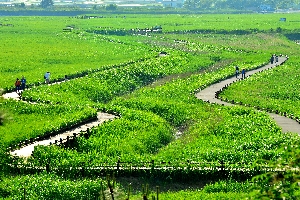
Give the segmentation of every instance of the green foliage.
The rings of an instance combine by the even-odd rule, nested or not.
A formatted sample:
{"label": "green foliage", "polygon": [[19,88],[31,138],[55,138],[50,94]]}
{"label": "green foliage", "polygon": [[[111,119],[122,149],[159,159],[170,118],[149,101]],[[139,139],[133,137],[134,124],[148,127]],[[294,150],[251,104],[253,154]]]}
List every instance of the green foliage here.
{"label": "green foliage", "polygon": [[18,141],[22,141],[26,139],[34,138],[40,136],[47,135],[51,133],[56,132],[62,129],[70,127],[84,120],[89,119],[96,116],[96,110],[93,108],[87,106],[83,106],[67,104],[62,105],[50,104],[30,104],[22,102],[9,101],[5,101],[0,103],[1,107],[5,112],[9,113],[9,117],[4,125],[5,126],[0,126],[0,131],[1,143],[8,147],[8,145],[16,144]]}
{"label": "green foliage", "polygon": [[285,146],[283,150],[286,152],[280,159],[270,165],[280,169],[286,169],[283,171],[271,172],[254,177],[253,180],[256,183],[253,188],[253,192],[251,194],[251,199],[300,199],[299,180],[300,180],[299,167],[300,156],[299,147],[299,143],[295,143],[297,144],[289,145]]}
{"label": "green foliage", "polygon": [[54,174],[49,174],[43,173],[38,175],[31,175],[11,177],[4,177],[0,183],[0,194],[2,198],[15,199],[41,199],[45,200],[49,199],[71,199],[75,200],[82,199],[97,199],[100,195],[100,191],[101,185],[104,181],[100,178],[96,178],[92,180],[86,179],[80,179],[66,180]]}
{"label": "green foliage", "polygon": [[244,193],[249,192],[252,184],[248,182],[238,182],[234,180],[222,181],[221,180],[215,183],[206,185],[203,189],[206,193],[218,193],[222,192],[227,193],[231,192],[240,193]]}
{"label": "green foliage", "polygon": [[[51,147],[40,146],[36,148],[32,158],[28,159],[26,165],[34,165],[43,167],[48,164],[62,175],[63,179],[53,175],[42,175],[10,177],[3,171],[3,180],[0,193],[3,197],[20,199],[23,182],[34,200],[41,190],[45,199],[55,196],[63,198],[88,199],[89,192],[95,197],[97,189],[93,181],[86,183],[82,180],[71,184],[69,178],[79,174],[75,167],[96,166],[104,163],[115,164],[118,160],[137,163],[141,161],[169,162],[176,166],[186,165],[187,161],[202,163],[211,163],[213,168],[223,161],[236,167],[242,162],[246,170],[257,167],[261,164],[272,166],[269,162],[285,157],[285,150],[278,148],[282,145],[288,146],[300,140],[292,134],[281,134],[279,127],[264,113],[237,106],[229,108],[204,102],[195,98],[194,92],[233,75],[235,64],[247,69],[252,69],[267,63],[270,53],[291,53],[293,59],[297,59],[298,47],[284,38],[280,33],[269,33],[271,28],[280,27],[280,32],[298,31],[294,22],[281,23],[277,21],[281,15],[171,15],[141,16],[129,15],[125,17],[107,17],[91,19],[56,17],[20,17],[12,18],[0,17],[1,21],[15,25],[0,28],[1,48],[1,67],[0,84],[10,90],[14,79],[25,74],[31,88],[23,93],[23,100],[33,100],[38,104],[10,101],[0,102],[1,108],[12,117],[0,128],[1,156],[7,159],[4,148],[23,140],[61,130],[96,115],[96,109],[120,114],[120,118],[92,129],[90,138],[77,138],[71,148]],[[209,185],[201,191],[185,191],[162,194],[161,199],[241,199],[248,190],[248,184],[222,181],[213,185]],[[283,66],[279,73],[290,77],[283,85],[291,84],[294,88],[285,93],[278,93],[274,90],[265,93],[274,98],[279,97],[282,103],[287,102],[284,109],[291,109],[293,114],[297,114],[297,75],[297,62],[288,67]],[[151,27],[157,25],[164,27],[164,33],[159,35],[132,35],[123,36],[101,35],[93,32],[101,27],[112,29],[127,29]],[[72,79],[61,84],[47,85],[39,85],[45,71],[51,71],[52,80],[59,80],[66,75]],[[292,179],[292,175],[287,175],[282,188],[287,188],[299,179]],[[187,177],[191,177],[193,173],[190,166],[183,170]],[[283,87],[276,78],[268,84]],[[290,100],[289,96],[294,96],[292,107],[288,106]],[[291,19],[298,19],[298,14],[290,14]],[[71,32],[62,32],[64,27],[70,27]],[[156,56],[163,51],[167,52],[167,56]],[[266,81],[267,75],[262,78],[252,78]],[[275,188],[267,188],[263,195]],[[10,178],[14,183],[8,188]],[[267,106],[273,102],[262,102]],[[264,191],[260,185],[257,190]],[[250,94],[255,91],[246,90]],[[81,187],[90,188],[86,190]]]}
{"label": "green foliage", "polygon": [[91,137],[87,140],[81,137],[77,142],[77,146],[71,150],[65,150],[57,148],[39,147],[34,151],[34,158],[39,158],[32,160],[39,165],[45,165],[48,161],[54,166],[77,166],[84,162],[89,163],[90,166],[97,166],[103,162],[112,163],[116,163],[119,158],[126,162],[138,162],[142,159],[156,153],[159,149],[167,144],[171,141],[173,132],[172,128],[165,122],[157,116],[151,113],[147,113],[134,110],[129,110],[122,113],[122,118],[115,120],[111,123],[107,123],[93,130]]}
{"label": "green foliage", "polygon": [[[6,24],[13,24],[13,26],[6,26],[0,29],[0,39],[6,42],[0,44],[1,49],[7,49],[0,52],[0,59],[1,63],[6,63],[1,65],[0,82],[1,86],[5,89],[12,89],[14,81],[18,77],[24,75],[27,79],[28,85],[38,85],[39,82],[44,82],[43,76],[46,71],[51,71],[51,80],[62,80],[65,75],[69,77],[77,75],[86,74],[95,70],[111,68],[143,58],[147,58],[157,54],[153,51],[150,51],[148,47],[141,44],[139,46],[134,40],[127,43],[125,39],[122,41],[106,36],[86,33],[85,30],[92,26],[101,22],[94,22],[90,24],[85,21],[74,18],[60,17],[18,17],[13,19],[0,17],[0,21]],[[70,26],[74,27],[71,32],[63,32],[63,28]],[[15,34],[19,35],[17,38]]]}
{"label": "green foliage", "polygon": [[[61,103],[77,101],[80,99],[81,102],[86,101],[100,102],[105,103],[113,99],[114,97],[126,94],[143,86],[152,82],[157,79],[168,75],[188,71],[196,71],[199,66],[192,65],[188,67],[183,67],[189,63],[188,58],[190,56],[183,57],[174,51],[171,56],[151,59],[126,65],[122,67],[109,69],[99,72],[90,74],[83,78],[79,79],[71,80],[61,84],[54,85],[50,87],[46,86],[38,87],[32,89],[24,92],[22,96],[27,100],[31,99],[34,101],[49,101],[53,103]],[[205,62],[207,58],[203,58],[204,62]]]}

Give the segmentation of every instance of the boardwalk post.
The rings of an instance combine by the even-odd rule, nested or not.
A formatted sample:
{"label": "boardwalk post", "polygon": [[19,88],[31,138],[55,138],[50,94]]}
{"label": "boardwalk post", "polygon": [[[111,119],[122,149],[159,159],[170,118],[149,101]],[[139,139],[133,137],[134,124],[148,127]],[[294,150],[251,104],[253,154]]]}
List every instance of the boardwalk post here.
{"label": "boardwalk post", "polygon": [[131,187],[131,183],[128,185],[127,198],[126,200],[129,200],[130,198]]}
{"label": "boardwalk post", "polygon": [[190,172],[191,167],[191,163],[190,160],[187,160],[187,168]]}
{"label": "boardwalk post", "polygon": [[152,160],[151,163],[151,173],[155,172],[154,171],[155,164],[154,166],[154,160]]}
{"label": "boardwalk post", "polygon": [[81,174],[83,178],[85,175],[85,162],[83,162],[82,165],[81,170]]}
{"label": "boardwalk post", "polygon": [[24,186],[23,191],[23,199],[25,200],[26,198],[26,188]]}
{"label": "boardwalk post", "polygon": [[66,140],[67,138],[66,147],[70,147],[70,137],[68,135],[67,137]]}
{"label": "boardwalk post", "polygon": [[49,174],[50,170],[50,163],[48,163],[50,162],[46,163],[46,172],[48,172]]}
{"label": "boardwalk post", "polygon": [[156,186],[156,199],[159,200],[159,186]]}
{"label": "boardwalk post", "polygon": [[117,173],[119,171],[120,167],[120,159],[118,159],[117,164]]}
{"label": "boardwalk post", "polygon": [[88,139],[90,134],[90,129],[88,128],[87,127],[86,134],[84,134],[85,138]]}
{"label": "boardwalk post", "polygon": [[221,164],[220,168],[221,166],[221,173],[224,178],[225,176],[225,164],[223,159],[220,163]]}
{"label": "boardwalk post", "polygon": [[[116,169],[117,167],[116,172],[116,176],[119,176],[120,170],[120,164],[121,162],[119,158],[117,162],[117,166]],[[123,167],[124,167],[124,166],[123,165]],[[124,170],[124,169],[123,168],[123,170]]]}
{"label": "boardwalk post", "polygon": [[101,192],[103,200],[105,200],[105,196],[103,183],[101,180]]}

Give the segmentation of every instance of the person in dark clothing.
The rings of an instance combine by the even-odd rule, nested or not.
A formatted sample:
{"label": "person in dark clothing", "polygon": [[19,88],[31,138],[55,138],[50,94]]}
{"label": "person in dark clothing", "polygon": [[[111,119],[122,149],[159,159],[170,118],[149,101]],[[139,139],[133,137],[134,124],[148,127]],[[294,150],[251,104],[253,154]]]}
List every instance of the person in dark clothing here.
{"label": "person in dark clothing", "polygon": [[21,82],[17,77],[15,84],[17,94],[18,92],[19,94],[21,83]]}
{"label": "person in dark clothing", "polygon": [[274,60],[274,56],[272,55],[270,59],[271,64],[273,64]]}
{"label": "person in dark clothing", "polygon": [[236,70],[235,73],[237,79],[239,75],[239,68],[240,67],[236,66]]}
{"label": "person in dark clothing", "polygon": [[244,69],[243,68],[241,73],[242,75],[242,79],[246,78],[245,77],[246,70]]}
{"label": "person in dark clothing", "polygon": [[26,80],[24,76],[22,76],[21,81],[21,89],[24,90],[25,90],[26,84]]}

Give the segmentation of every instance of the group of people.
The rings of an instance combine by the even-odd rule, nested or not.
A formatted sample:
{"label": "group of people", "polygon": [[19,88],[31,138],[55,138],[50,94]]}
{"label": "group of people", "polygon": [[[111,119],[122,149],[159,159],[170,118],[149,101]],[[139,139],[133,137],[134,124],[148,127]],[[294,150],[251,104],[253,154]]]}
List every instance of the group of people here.
{"label": "group of people", "polygon": [[[26,86],[26,80],[24,76],[23,75],[21,79],[17,78],[15,82],[15,89],[18,94],[19,92],[20,94],[21,90],[25,90]],[[46,72],[44,76],[45,82],[47,84],[51,83],[50,82],[50,72]]]}
{"label": "group of people", "polygon": [[[277,63],[278,61],[278,57],[279,59],[278,55],[273,54],[270,59],[271,64],[275,63],[273,62]],[[235,74],[236,78],[238,78],[240,73],[239,67],[237,66],[236,65]],[[241,72],[242,78],[243,79],[244,79],[246,75],[246,70],[244,69],[243,68]]]}
{"label": "group of people", "polygon": [[270,59],[270,63],[273,64],[274,62],[277,63],[278,61],[278,55],[273,54]]}
{"label": "group of people", "polygon": [[[237,79],[239,76],[240,71],[238,66],[236,66],[236,68],[235,73]],[[241,72],[242,76],[242,79],[245,79],[246,74],[246,70],[244,69],[243,68]]]}
{"label": "group of people", "polygon": [[24,76],[22,76],[21,80],[18,78],[17,77],[15,84],[17,94],[18,93],[22,90],[25,90],[26,84],[26,80]]}

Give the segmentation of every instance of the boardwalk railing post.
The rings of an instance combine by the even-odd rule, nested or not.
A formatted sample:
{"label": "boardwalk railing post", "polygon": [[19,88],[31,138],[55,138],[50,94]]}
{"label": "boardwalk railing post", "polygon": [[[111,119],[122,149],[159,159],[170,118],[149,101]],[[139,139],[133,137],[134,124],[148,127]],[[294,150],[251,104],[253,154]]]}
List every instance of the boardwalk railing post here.
{"label": "boardwalk railing post", "polygon": [[[119,176],[120,170],[120,164],[121,162],[119,158],[117,162],[117,166],[116,169],[117,167],[116,172],[116,176]],[[123,165],[123,167],[124,167],[124,166]],[[123,168],[123,170],[124,170],[124,169]]]}
{"label": "boardwalk railing post", "polygon": [[224,178],[225,176],[225,164],[223,159],[220,163],[221,164],[220,168],[221,166],[221,174]]}
{"label": "boardwalk railing post", "polygon": [[126,200],[129,200],[130,198],[131,187],[131,183],[128,185],[127,198]]}
{"label": "boardwalk railing post", "polygon": [[67,137],[66,140],[67,138],[66,147],[70,147],[70,137],[68,135]]}
{"label": "boardwalk railing post", "polygon": [[120,167],[120,159],[118,159],[117,164],[117,173],[119,171]]}
{"label": "boardwalk railing post", "polygon": [[48,172],[49,174],[50,170],[50,163],[48,163],[50,162],[46,163],[46,172]]}
{"label": "boardwalk railing post", "polygon": [[85,162],[83,162],[82,165],[81,170],[81,174],[83,178],[85,175]]}
{"label": "boardwalk railing post", "polygon": [[85,135],[84,133],[85,138],[88,139],[90,134],[90,129],[88,127]]}
{"label": "boardwalk railing post", "polygon": [[154,160],[152,160],[151,163],[151,173],[153,174],[155,166],[154,164]]}
{"label": "boardwalk railing post", "polygon": [[23,191],[23,199],[25,200],[26,198],[26,188],[24,186]]}

